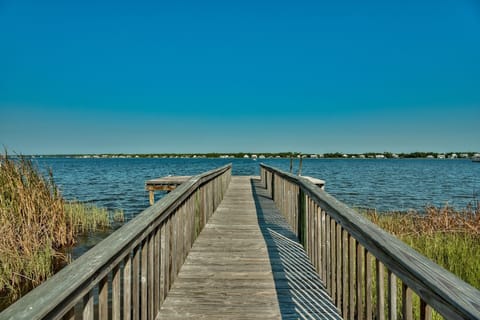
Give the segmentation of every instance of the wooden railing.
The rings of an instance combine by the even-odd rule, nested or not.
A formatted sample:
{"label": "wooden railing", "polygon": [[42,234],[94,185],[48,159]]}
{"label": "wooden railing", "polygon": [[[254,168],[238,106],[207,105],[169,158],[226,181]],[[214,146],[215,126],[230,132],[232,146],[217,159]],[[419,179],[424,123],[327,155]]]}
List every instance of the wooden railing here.
{"label": "wooden railing", "polygon": [[261,180],[278,208],[289,222],[309,256],[319,275],[324,282],[332,299],[345,319],[410,319],[414,318],[429,319],[442,316],[448,319],[480,319],[480,292],[361,216],[353,210],[307,180],[266,165],[261,164]]}
{"label": "wooden railing", "polygon": [[155,319],[168,292],[194,241],[222,199],[230,181],[231,173],[231,164],[192,178],[139,215],[82,256],[0,314],[0,319],[140,319]]}

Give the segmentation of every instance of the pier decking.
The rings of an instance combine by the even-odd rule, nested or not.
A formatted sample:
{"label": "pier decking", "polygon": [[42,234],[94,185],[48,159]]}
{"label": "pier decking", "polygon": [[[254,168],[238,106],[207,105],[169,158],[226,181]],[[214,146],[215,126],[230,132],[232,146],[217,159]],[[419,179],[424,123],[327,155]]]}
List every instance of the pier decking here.
{"label": "pier decking", "polygon": [[382,320],[413,319],[432,320],[439,315],[447,319],[480,319],[480,292],[391,235],[376,226],[320,188],[313,181],[261,163],[260,178],[231,176],[232,166],[228,165],[191,177],[115,232],[1,313],[0,320],[21,319],[35,320],[52,319],[123,319],[127,320],[178,319],[374,319]]}
{"label": "pier decking", "polygon": [[149,192],[149,197],[150,205],[153,205],[155,201],[154,198],[154,191],[165,191],[170,192],[177,188],[178,186],[187,181],[192,177],[190,176],[166,176],[160,178],[152,179],[145,182],[145,187]]}
{"label": "pier decking", "polygon": [[161,309],[159,319],[341,319],[341,318],[296,236],[276,208],[274,202],[266,196],[266,190],[260,186],[259,179],[247,177],[232,177],[231,183],[223,200],[194,244],[184,264]]}

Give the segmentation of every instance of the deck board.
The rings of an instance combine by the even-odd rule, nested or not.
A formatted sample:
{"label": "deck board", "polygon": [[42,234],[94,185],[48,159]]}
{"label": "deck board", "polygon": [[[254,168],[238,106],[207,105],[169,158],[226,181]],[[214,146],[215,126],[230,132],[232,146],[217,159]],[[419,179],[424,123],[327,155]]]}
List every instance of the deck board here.
{"label": "deck board", "polygon": [[199,236],[192,248],[162,307],[158,319],[342,319],[336,309],[298,240],[276,208],[272,200],[267,197],[258,180],[247,177],[238,177],[234,176],[224,199]]}

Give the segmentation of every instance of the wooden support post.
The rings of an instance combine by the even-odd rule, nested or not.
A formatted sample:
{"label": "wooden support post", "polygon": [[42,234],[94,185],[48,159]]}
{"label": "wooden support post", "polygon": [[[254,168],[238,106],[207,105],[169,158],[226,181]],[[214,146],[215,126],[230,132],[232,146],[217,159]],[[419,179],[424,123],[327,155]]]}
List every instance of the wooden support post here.
{"label": "wooden support post", "polygon": [[300,153],[299,163],[298,176],[301,176],[302,170],[303,159],[303,155],[301,154]]}
{"label": "wooden support post", "polygon": [[150,205],[153,205],[154,203],[154,190],[150,190],[149,193],[149,197]]}

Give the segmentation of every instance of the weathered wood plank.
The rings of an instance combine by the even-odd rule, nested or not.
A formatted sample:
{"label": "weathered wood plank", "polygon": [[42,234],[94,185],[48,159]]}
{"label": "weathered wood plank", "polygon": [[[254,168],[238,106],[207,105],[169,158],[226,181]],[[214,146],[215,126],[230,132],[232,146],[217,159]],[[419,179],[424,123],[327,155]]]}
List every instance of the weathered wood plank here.
{"label": "weathered wood plank", "polygon": [[155,190],[171,191],[175,189],[175,188],[189,180],[192,176],[164,176],[166,177],[157,178],[149,180],[145,182],[145,186],[146,190],[148,190],[152,192]]}
{"label": "weathered wood plank", "polygon": [[397,279],[394,273],[390,270],[388,270],[388,306],[389,304],[388,313],[388,319],[391,320],[396,320],[397,318]]}
{"label": "weathered wood plank", "polygon": [[132,260],[129,254],[125,259],[124,263],[123,276],[123,283],[124,287],[123,294],[123,320],[130,320],[131,318],[132,295],[132,269],[131,271],[132,264]]}
{"label": "weathered wood plank", "polygon": [[[280,215],[271,200],[267,199],[268,191],[261,187],[259,182],[253,182],[247,177],[233,177],[230,186],[224,199],[195,242],[162,306],[158,319],[308,319],[337,319],[341,318],[308,256],[284,217]],[[313,217],[306,216],[305,228],[313,228]],[[310,245],[309,254],[313,252],[314,241],[310,238],[304,240]],[[306,202],[307,213],[311,209]]]}
{"label": "weathered wood plank", "polygon": [[108,317],[108,276],[106,276],[100,281],[99,286],[99,300],[98,304],[99,310],[99,318],[102,319],[107,319]]}
{"label": "weathered wood plank", "polygon": [[[448,319],[480,319],[480,291],[473,287],[439,266],[404,243],[378,227],[332,196],[313,185],[310,181],[266,165],[262,164],[261,171],[269,171],[261,175],[270,175],[279,184],[291,184],[296,185],[319,205],[323,210],[327,211],[329,216],[336,221],[371,254],[381,261],[384,266],[393,273],[432,308]],[[280,193],[277,197],[283,197]]]}
{"label": "weathered wood plank", "polygon": [[117,264],[112,271],[112,319],[115,320],[120,320],[121,302],[121,295],[120,272],[120,268]]}
{"label": "weathered wood plank", "polygon": [[[149,236],[152,230],[163,223],[182,203],[203,186],[214,184],[216,180],[222,180],[222,186],[227,184],[231,171],[231,164],[217,169],[212,170],[191,178],[155,204],[136,216],[133,220],[126,224],[100,243],[31,292],[1,313],[0,318],[5,319],[15,318],[34,319],[57,318],[61,317],[95,288],[103,278],[110,273],[113,267],[119,264],[141,243]],[[133,273],[135,277],[139,274]]]}
{"label": "weathered wood plank", "polygon": [[93,320],[94,318],[94,303],[93,292],[90,291],[84,296],[83,301],[83,307],[82,316],[84,320]]}

